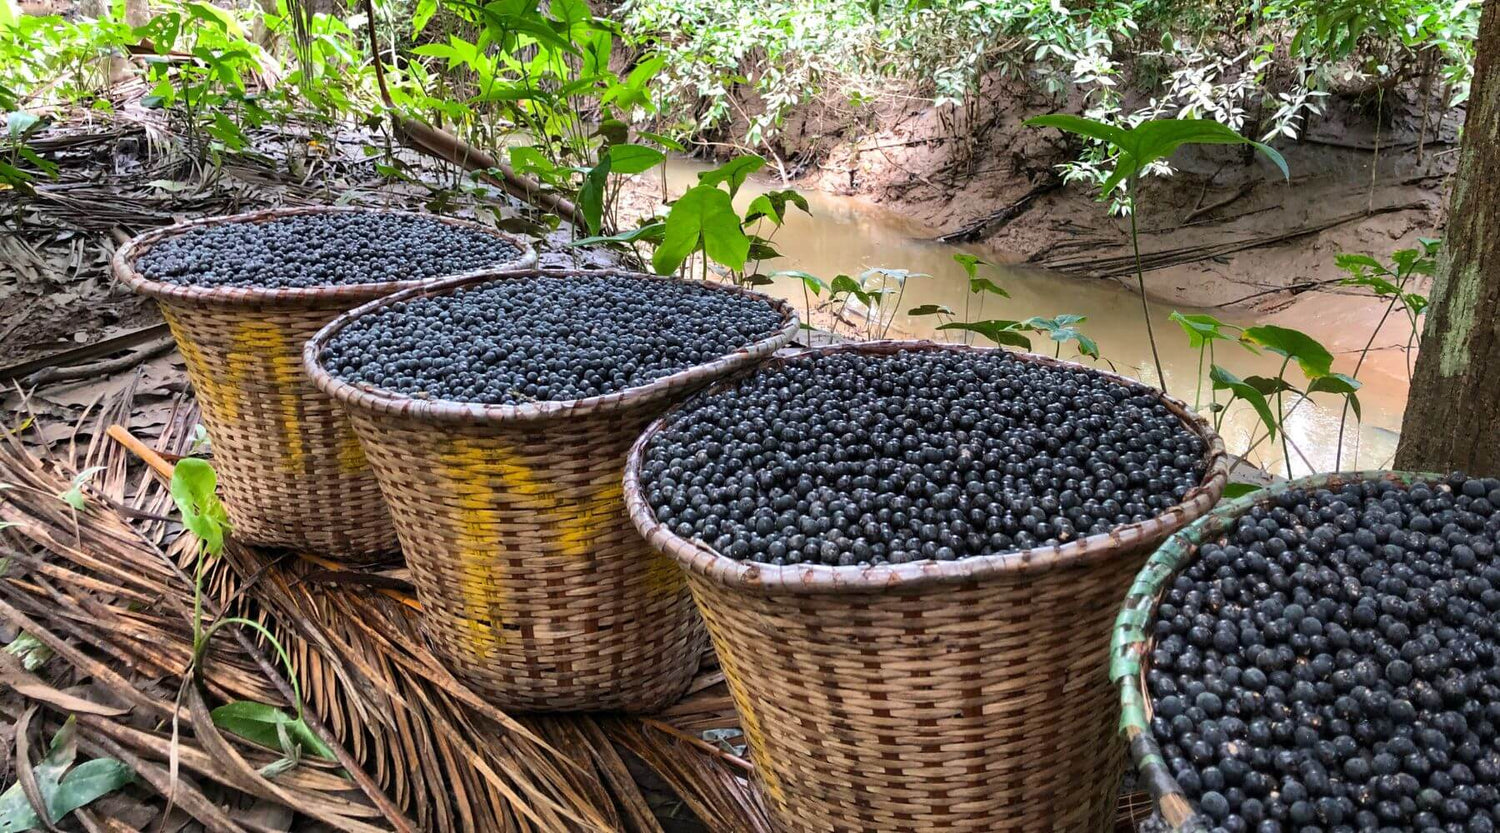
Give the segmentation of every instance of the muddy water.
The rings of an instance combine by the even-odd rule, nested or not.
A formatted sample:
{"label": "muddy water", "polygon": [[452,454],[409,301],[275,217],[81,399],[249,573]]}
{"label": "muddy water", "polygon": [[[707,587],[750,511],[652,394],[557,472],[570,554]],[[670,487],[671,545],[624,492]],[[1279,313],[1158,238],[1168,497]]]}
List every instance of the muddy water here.
{"label": "muddy water", "polygon": [[[944,305],[973,321],[988,318],[1016,319],[1071,313],[1087,317],[1078,327],[1098,343],[1102,358],[1098,365],[1158,385],[1139,296],[1116,283],[1013,268],[987,272],[1012,297],[970,295],[966,276],[952,255],[963,252],[996,259],[980,249],[928,242],[932,232],[885,208],[858,199],[808,191],[811,216],[794,211],[771,240],[784,257],[764,263],[760,271],[798,269],[828,280],[841,273],[856,276],[871,268],[900,269],[927,275],[908,278],[888,326],[875,328],[891,337],[959,341],[964,333],[937,330],[938,318],[906,314],[924,303]],[[1361,397],[1363,423],[1349,415],[1342,461],[1343,469],[1387,467],[1394,453],[1406,396],[1406,380],[1366,369]],[[1196,309],[1152,301],[1152,318],[1169,393],[1207,411],[1211,395],[1206,377],[1209,361],[1191,348],[1181,330],[1168,317],[1172,311],[1207,312],[1241,327],[1259,323],[1253,317],[1233,311]],[[1339,429],[1342,401],[1326,396],[1294,406],[1295,396],[1285,399],[1293,474],[1332,470]],[[1241,377],[1256,374],[1273,377],[1282,365],[1279,356],[1253,354],[1233,343],[1219,342],[1214,359]],[[1220,429],[1231,452],[1244,453],[1265,432],[1251,409],[1240,402],[1226,413]],[[674,159],[667,171],[667,188],[673,197],[692,185],[705,165]],[[1262,440],[1246,458],[1282,475],[1286,470],[1280,439],[1274,443]],[[766,290],[804,308],[803,286],[798,280],[782,278]],[[736,202],[741,211],[755,195],[781,186],[773,181],[752,179],[741,190]],[[870,326],[868,317],[844,308],[842,331]],[[1051,354],[1058,347],[1042,335],[1031,334],[1034,350]],[[1355,356],[1338,356],[1334,369],[1352,373]],[[1061,346],[1062,356],[1088,363],[1070,343]],[[1334,334],[1311,329],[1312,337],[1328,340]],[[1300,386],[1301,380],[1294,366],[1287,377]],[[813,319],[826,324],[828,308]],[[1330,305],[1346,301],[1338,296],[1329,296]],[[1339,326],[1336,314],[1326,326]]]}

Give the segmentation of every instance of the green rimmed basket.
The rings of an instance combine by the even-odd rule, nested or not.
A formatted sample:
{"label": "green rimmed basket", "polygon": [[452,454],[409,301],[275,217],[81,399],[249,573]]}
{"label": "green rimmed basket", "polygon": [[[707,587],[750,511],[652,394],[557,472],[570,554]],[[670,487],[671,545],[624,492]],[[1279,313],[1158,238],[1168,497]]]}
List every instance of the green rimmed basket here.
{"label": "green rimmed basket", "polygon": [[1214,827],[1200,815],[1170,772],[1149,727],[1152,709],[1145,680],[1154,641],[1149,631],[1161,598],[1170,581],[1193,562],[1201,545],[1212,542],[1230,530],[1242,515],[1256,507],[1275,501],[1281,495],[1294,490],[1336,489],[1348,484],[1380,480],[1408,486],[1416,483],[1441,480],[1441,474],[1386,471],[1365,471],[1315,475],[1288,481],[1222,503],[1162,543],[1135,578],[1116,621],[1110,646],[1110,677],[1119,690],[1121,709],[1120,732],[1125,738],[1137,775],[1137,785],[1151,795],[1153,813],[1141,829],[1155,833],[1201,833]]}

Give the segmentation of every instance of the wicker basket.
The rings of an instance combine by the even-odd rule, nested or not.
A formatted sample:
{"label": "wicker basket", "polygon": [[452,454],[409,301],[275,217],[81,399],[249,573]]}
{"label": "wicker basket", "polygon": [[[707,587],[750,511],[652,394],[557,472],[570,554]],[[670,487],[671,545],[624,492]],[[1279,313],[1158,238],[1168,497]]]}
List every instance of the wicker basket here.
{"label": "wicker basket", "polygon": [[1201,545],[1215,540],[1231,529],[1241,516],[1254,507],[1271,501],[1286,491],[1297,489],[1339,488],[1346,483],[1380,479],[1406,485],[1422,480],[1440,481],[1441,475],[1380,471],[1315,475],[1284,482],[1224,503],[1163,542],[1139,573],[1116,619],[1111,647],[1110,677],[1118,688],[1121,707],[1120,732],[1125,738],[1138,774],[1137,784],[1150,793],[1156,809],[1142,830],[1201,833],[1214,827],[1212,822],[1200,817],[1168,770],[1149,727],[1152,709],[1145,681],[1153,641],[1149,631],[1163,593],[1178,573],[1193,562]]}
{"label": "wicker basket", "polygon": [[[798,831],[1069,831],[1110,830],[1125,750],[1114,739],[1115,707],[1106,672],[1108,622],[1119,599],[1154,544],[1213,506],[1227,478],[1222,445],[1209,427],[1174,400],[1164,399],[1181,420],[1208,443],[1209,474],[1180,504],[1152,520],[1054,547],[947,562],[928,561],[867,567],[781,566],[735,561],[675,535],[658,523],[638,483],[645,447],[676,411],[651,426],[631,450],[624,493],[633,520],[646,539],[684,568],[731,689],[762,785],[784,829]],[[876,342],[817,349],[813,354],[979,349],[926,342]],[[1072,366],[1046,357],[1017,353],[1021,361]]]}
{"label": "wicker basket", "polygon": [[[185,360],[211,441],[230,518],[238,538],[258,544],[302,548],[352,561],[374,560],[397,550],[396,536],[376,483],[344,415],[306,379],[300,364],[303,343],[342,311],[421,282],[409,281],[313,288],[262,289],[185,286],[149,280],[136,269],[137,260],[162,241],[200,227],[231,223],[262,223],[293,216],[377,211],[370,209],[318,206],[274,209],[188,222],[141,234],[120,248],[113,259],[114,276],[135,291],[156,299]],[[521,269],[534,265],[536,253],[527,242],[467,221],[437,217],[441,222],[490,233],[515,246],[522,255],[510,265]]]}
{"label": "wicker basket", "polygon": [[[388,501],[423,608],[423,628],[453,669],[499,706],[516,711],[656,710],[681,696],[696,670],[707,640],[680,572],[639,538],[624,511],[620,480],[627,450],[643,428],[675,402],[713,380],[767,357],[789,341],[799,325],[789,305],[767,299],[783,315],[784,327],[773,336],[717,360],[635,388],[589,399],[510,405],[482,405],[417,399],[355,386],[334,378],[319,363],[322,347],[352,319],[391,304],[497,280],[538,276],[605,275],[619,272],[531,271],[493,276],[471,276],[401,293],[352,311],[325,328],[305,347],[304,362],[319,388],[346,407]],[[761,297],[747,291],[711,284],[717,290]]]}

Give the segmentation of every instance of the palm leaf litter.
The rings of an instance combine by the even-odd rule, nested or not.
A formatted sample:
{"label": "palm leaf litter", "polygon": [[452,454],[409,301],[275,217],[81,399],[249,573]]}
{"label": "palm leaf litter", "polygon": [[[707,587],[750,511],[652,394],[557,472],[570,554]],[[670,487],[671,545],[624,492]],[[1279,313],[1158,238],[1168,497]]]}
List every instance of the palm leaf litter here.
{"label": "palm leaf litter", "polygon": [[[658,717],[512,717],[488,705],[444,669],[417,632],[409,588],[398,571],[350,571],[283,552],[259,550],[230,541],[205,578],[204,622],[237,615],[261,624],[287,649],[306,705],[305,726],[317,740],[276,749],[248,739],[215,712],[226,703],[256,704],[289,715],[294,692],[258,629],[226,627],[210,642],[206,656],[184,680],[192,652],[193,581],[188,572],[198,543],[179,529],[164,475],[191,444],[196,408],[182,400],[153,448],[147,449],[119,423],[130,415],[129,390],[115,402],[86,414],[69,441],[46,447],[24,441],[29,419],[0,437],[0,522],[7,561],[0,582],[0,621],[52,655],[33,671],[14,654],[0,651],[0,677],[15,696],[0,697],[0,710],[15,727],[13,773],[32,771],[27,735],[49,738],[68,720],[82,754],[121,762],[136,775],[133,788],[159,816],[189,817],[211,832],[265,829],[240,807],[248,796],[341,831],[664,831],[675,813],[707,820],[709,829],[753,833],[771,828],[743,760],[700,737],[736,735],[735,716],[716,668],[710,663],[686,699]],[[100,822],[87,808],[76,815],[86,828]],[[327,758],[306,751],[322,744]]]}

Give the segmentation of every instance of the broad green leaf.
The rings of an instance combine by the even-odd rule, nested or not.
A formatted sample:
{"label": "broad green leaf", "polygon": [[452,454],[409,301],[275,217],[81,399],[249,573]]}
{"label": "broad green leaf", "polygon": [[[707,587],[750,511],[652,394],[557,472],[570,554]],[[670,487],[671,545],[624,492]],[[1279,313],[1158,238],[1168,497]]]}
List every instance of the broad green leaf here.
{"label": "broad green leaf", "polygon": [[656,149],[636,144],[614,144],[607,151],[610,172],[625,175],[639,174],[657,166],[665,159],[665,154]]}
{"label": "broad green leaf", "polygon": [[272,750],[282,750],[280,735],[282,731],[305,752],[332,761],[335,757],[333,751],[317,737],[303,721],[274,706],[250,701],[235,701],[213,709],[211,715],[214,724],[220,728]]}
{"label": "broad green leaf", "polygon": [[821,279],[809,273],[799,270],[780,270],[772,273],[771,277],[787,277],[794,278],[802,282],[804,286],[814,294],[820,296],[823,290],[828,289],[828,284]]}
{"label": "broad green leaf", "polygon": [[578,205],[590,233],[594,235],[600,234],[602,227],[605,194],[612,165],[612,157],[607,152],[593,168],[587,172],[580,188]]}
{"label": "broad green leaf", "polygon": [[211,465],[202,459],[189,457],[179,461],[174,468],[169,491],[182,517],[184,526],[198,537],[205,551],[213,556],[222,550],[225,532],[229,524],[226,512],[216,494],[217,476]]}
{"label": "broad green leaf", "polygon": [[846,294],[854,296],[862,302],[868,304],[873,296],[865,290],[863,286],[853,278],[848,275],[840,274],[833,279],[830,284],[831,295]]}
{"label": "broad green leaf", "polygon": [[950,316],[955,315],[955,311],[945,305],[937,304],[925,304],[910,309],[906,312],[910,316],[946,315]]}
{"label": "broad green leaf", "polygon": [[1005,298],[1011,297],[1007,291],[989,279],[984,277],[971,277],[969,281],[969,289],[970,293],[975,294],[982,292],[998,295]]}
{"label": "broad green leaf", "polygon": [[747,224],[762,217],[769,219],[775,225],[779,227],[782,223],[782,217],[767,195],[763,194],[755,197],[747,207],[744,222]]}
{"label": "broad green leaf", "polygon": [[665,223],[658,221],[634,229],[605,236],[594,236],[581,239],[569,244],[573,246],[593,245],[612,242],[625,243],[640,241],[655,242],[661,240],[665,229]]}
{"label": "broad green leaf", "polygon": [[1245,376],[1243,381],[1253,387],[1263,395],[1269,397],[1277,393],[1294,392],[1296,389],[1282,378],[1274,378],[1257,375]]}
{"label": "broad green leaf", "polygon": [[1335,255],[1335,264],[1340,268],[1358,274],[1364,269],[1368,269],[1380,271],[1385,271],[1383,266],[1372,256],[1365,254],[1358,254],[1343,253]]}
{"label": "broad green leaf", "polygon": [[[76,725],[71,715],[50,742],[47,756],[32,769],[43,802],[52,821],[59,822],[72,811],[128,784],[135,778],[128,766],[110,758],[103,758],[87,761],[71,769],[76,757]],[[0,797],[0,833],[8,833],[41,828],[42,824],[18,783],[14,783]]]}
{"label": "broad green leaf", "polygon": [[1358,419],[1362,419],[1362,407],[1356,392],[1361,386],[1360,381],[1341,373],[1331,373],[1311,381],[1308,386],[1308,393],[1325,392],[1344,396]]}
{"label": "broad green leaf", "polygon": [[756,236],[751,236],[751,242],[747,256],[747,260],[763,261],[782,257],[781,253],[768,241]]}
{"label": "broad green leaf", "polygon": [[1208,340],[1227,340],[1231,338],[1223,332],[1223,328],[1227,325],[1213,316],[1205,314],[1185,314],[1175,311],[1170,314],[1169,319],[1176,323],[1188,337],[1192,349],[1200,349]]}
{"label": "broad green leaf", "polygon": [[1103,122],[1069,114],[1051,114],[1030,118],[1023,123],[1030,127],[1050,127],[1103,142],[1125,151],[1128,140],[1125,130]]}
{"label": "broad green leaf", "polygon": [[549,177],[554,176],[559,172],[557,166],[538,149],[531,146],[518,146],[510,149],[510,163],[515,170]]}
{"label": "broad green leaf", "polygon": [[1077,348],[1080,353],[1094,359],[1100,359],[1098,344],[1090,337],[1078,330],[1070,327],[1065,327],[1051,332],[1050,336],[1054,341],[1065,342],[1070,340],[1076,342]]}
{"label": "broad green leaf", "polygon": [[746,155],[734,158],[718,168],[699,175],[699,184],[706,186],[714,186],[722,182],[727,183],[730,196],[734,195],[750,174],[761,169],[765,164],[765,159],[757,155]]}
{"label": "broad green leaf", "polygon": [[1249,403],[1255,410],[1268,430],[1270,440],[1275,438],[1278,422],[1265,397],[1260,391],[1223,367],[1215,364],[1210,367],[1210,378],[1215,390],[1228,390],[1235,399],[1241,399]]}
{"label": "broad green leaf", "polygon": [[1248,139],[1222,123],[1209,119],[1159,119],[1146,121],[1128,131],[1126,150],[1137,158],[1142,166],[1156,160],[1169,157],[1183,144],[1249,144],[1275,164],[1285,178],[1289,179],[1289,170],[1283,157],[1274,149],[1263,143]]}
{"label": "broad green leaf", "polygon": [[1008,320],[987,320],[976,322],[954,322],[939,326],[937,330],[962,330],[974,332],[992,341],[998,345],[1019,347],[1029,352],[1033,347],[1029,338],[1014,329],[1020,322]]}
{"label": "broad green leaf", "polygon": [[15,3],[11,0],[0,0],[0,28],[5,28],[13,26],[18,16],[18,12]]}
{"label": "broad green leaf", "polygon": [[1119,152],[1114,171],[1101,188],[1101,193],[1108,196],[1120,182],[1136,175],[1150,163],[1169,157],[1183,144],[1249,144],[1273,162],[1288,180],[1289,171],[1283,157],[1268,145],[1243,137],[1227,126],[1210,119],[1162,119],[1148,120],[1127,130],[1100,121],[1067,114],[1052,114],[1026,120],[1025,125],[1036,127],[1051,127],[1103,142]]}
{"label": "broad green leaf", "polygon": [[956,262],[961,265],[968,277],[972,280],[975,278],[978,266],[982,265],[987,266],[994,266],[989,262],[984,260],[974,255],[960,252],[952,255],[952,259]]}
{"label": "broad green leaf", "polygon": [[418,0],[413,12],[412,23],[412,37],[419,35],[426,27],[438,9],[438,0]]}
{"label": "broad green leaf", "polygon": [[1253,484],[1243,483],[1229,483],[1224,486],[1223,495],[1224,499],[1232,499],[1242,497],[1262,490],[1262,487]]}
{"label": "broad green leaf", "polygon": [[480,94],[475,96],[471,101],[487,103],[492,102],[539,101],[546,103],[554,101],[555,97],[549,92],[521,85],[502,85],[498,84],[483,90]]}
{"label": "broad green leaf", "polygon": [[1378,296],[1382,297],[1399,294],[1401,290],[1388,280],[1380,276],[1369,274],[1363,274],[1356,277],[1346,278],[1340,281],[1340,285],[1351,286],[1367,286]]}
{"label": "broad green leaf", "polygon": [[747,207],[745,218],[746,224],[762,216],[772,219],[773,224],[781,226],[785,219],[786,206],[790,203],[806,213],[811,214],[807,200],[798,192],[792,189],[768,191],[756,197]]}
{"label": "broad green leaf", "polygon": [[685,152],[686,148],[682,143],[672,138],[662,134],[645,131],[637,131],[637,135],[642,138],[660,145],[670,150],[678,152]]}
{"label": "broad green leaf", "polygon": [[629,125],[618,119],[604,119],[599,125],[593,135],[603,139],[605,145],[623,144],[628,140],[629,132]]}
{"label": "broad green leaf", "polygon": [[668,214],[664,236],[653,256],[653,266],[659,274],[670,274],[701,247],[709,258],[733,270],[743,269],[751,242],[742,229],[729,194],[709,184],[701,184],[689,190],[674,203]]}
{"label": "broad green leaf", "polygon": [[1330,373],[1333,357],[1325,347],[1309,336],[1297,330],[1271,325],[1261,325],[1244,329],[1241,338],[1270,351],[1296,361],[1309,380]]}
{"label": "broad green leaf", "polygon": [[905,281],[911,278],[919,278],[932,277],[928,274],[901,269],[882,267],[876,267],[865,270],[861,275],[861,280],[867,282],[872,278],[879,277],[895,281],[897,285],[904,285]]}

